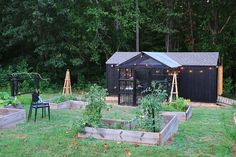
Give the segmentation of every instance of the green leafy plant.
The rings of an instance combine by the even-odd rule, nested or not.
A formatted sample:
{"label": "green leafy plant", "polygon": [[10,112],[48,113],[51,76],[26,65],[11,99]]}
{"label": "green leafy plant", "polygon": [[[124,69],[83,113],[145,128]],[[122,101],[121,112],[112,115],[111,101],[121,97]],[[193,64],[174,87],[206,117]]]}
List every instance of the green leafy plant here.
{"label": "green leafy plant", "polygon": [[163,106],[164,110],[167,111],[181,111],[185,112],[187,110],[188,106],[188,104],[190,100],[182,98],[183,97],[180,97],[178,98],[174,101],[166,104],[164,105]]}
{"label": "green leafy plant", "polygon": [[54,103],[59,103],[70,100],[76,100],[77,99],[76,96],[71,94],[72,95],[64,96],[66,95],[62,95],[58,97],[53,100]]}
{"label": "green leafy plant", "polygon": [[157,84],[153,82],[152,81],[151,87],[145,90],[143,93],[146,94],[141,100],[140,102],[139,109],[140,109],[137,116],[138,122],[138,126],[145,129],[149,131],[157,132],[161,130],[162,120],[160,112],[161,112],[162,108],[161,103],[165,100],[167,95],[165,90],[163,90],[161,85],[160,84],[157,88]]}
{"label": "green leafy plant", "polygon": [[223,95],[229,97],[231,97],[233,94],[234,87],[232,78],[229,77],[225,79],[224,82]]}
{"label": "green leafy plant", "polygon": [[102,115],[101,113],[102,109],[106,107],[105,98],[105,97],[107,94],[105,89],[95,84],[91,86],[90,86],[89,90],[85,95],[86,101],[87,99],[88,104],[86,107],[84,112],[83,113],[83,120],[85,124],[85,126],[91,126],[96,127],[100,125],[101,117],[102,119]]}
{"label": "green leafy plant", "polygon": [[20,103],[18,99],[16,98],[18,97],[12,97],[6,92],[0,92],[0,105],[11,105],[15,106],[15,105]]}

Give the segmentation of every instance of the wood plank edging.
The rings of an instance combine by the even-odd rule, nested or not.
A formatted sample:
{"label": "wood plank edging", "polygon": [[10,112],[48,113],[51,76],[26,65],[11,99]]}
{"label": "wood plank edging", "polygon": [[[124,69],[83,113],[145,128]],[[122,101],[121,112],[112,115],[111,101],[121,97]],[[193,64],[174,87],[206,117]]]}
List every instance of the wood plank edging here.
{"label": "wood plank edging", "polygon": [[177,133],[178,129],[178,120],[176,115],[175,114],[163,129],[160,133],[159,135],[160,137],[159,136],[160,140],[160,144],[164,144],[173,136]]}
{"label": "wood plank edging", "polygon": [[[122,142],[134,143],[148,145],[156,145],[163,144],[168,140],[175,134],[177,133],[178,129],[178,120],[176,115],[172,116],[168,115],[170,116],[166,116],[166,118],[171,118],[169,121],[162,130],[161,132],[153,132],[139,131],[129,130],[117,129],[101,128],[85,127],[85,134],[82,134],[78,133],[78,137],[92,137],[97,139],[106,140],[112,140]],[[123,122],[125,121],[120,121]],[[129,122],[131,121],[126,121]]]}

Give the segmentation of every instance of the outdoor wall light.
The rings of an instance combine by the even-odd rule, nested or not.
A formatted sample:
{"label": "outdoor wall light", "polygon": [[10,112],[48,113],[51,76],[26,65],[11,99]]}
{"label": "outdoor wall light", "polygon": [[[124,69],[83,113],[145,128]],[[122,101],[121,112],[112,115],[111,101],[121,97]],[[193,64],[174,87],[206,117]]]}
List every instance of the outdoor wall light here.
{"label": "outdoor wall light", "polygon": [[156,73],[159,73],[161,71],[157,70],[156,69]]}
{"label": "outdoor wall light", "polygon": [[181,67],[181,70],[185,69],[183,68],[185,67]]}
{"label": "outdoor wall light", "polygon": [[165,71],[168,73],[169,71],[170,70]]}
{"label": "outdoor wall light", "polygon": [[200,70],[200,73],[203,73],[203,70]]}
{"label": "outdoor wall light", "polygon": [[110,66],[113,67],[113,65]]}
{"label": "outdoor wall light", "polygon": [[209,70],[212,70],[212,67],[209,67]]}
{"label": "outdoor wall light", "polygon": [[188,71],[191,73],[194,71],[190,70]]}

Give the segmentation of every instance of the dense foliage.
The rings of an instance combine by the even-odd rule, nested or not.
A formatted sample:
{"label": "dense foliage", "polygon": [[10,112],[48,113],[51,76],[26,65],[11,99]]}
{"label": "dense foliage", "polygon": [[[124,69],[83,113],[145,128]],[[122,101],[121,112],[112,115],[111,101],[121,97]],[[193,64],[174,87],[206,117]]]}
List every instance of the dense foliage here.
{"label": "dense foliage", "polygon": [[57,97],[54,99],[53,100],[54,103],[59,103],[71,100],[77,100],[76,96],[71,94],[71,95],[66,96],[68,95],[61,95]]}
{"label": "dense foliage", "polygon": [[190,102],[190,101],[189,99],[185,99],[181,97],[177,98],[177,99],[173,101],[162,105],[163,110],[166,111],[179,111],[186,112],[187,108],[188,110],[188,106]]}
{"label": "dense foliage", "polygon": [[0,92],[0,106],[13,105],[13,106],[18,104],[21,102],[16,98],[18,97],[12,97],[6,92]]}
{"label": "dense foliage", "polygon": [[[235,12],[236,1],[232,0],[225,1],[213,0],[195,0],[191,1],[181,0],[157,0],[151,1],[139,0],[124,0],[120,1],[108,0],[95,0],[85,1],[71,0],[67,1],[49,0],[40,0],[36,1],[26,0],[0,1],[0,14],[1,18],[0,29],[0,71],[2,71],[1,67],[5,70],[3,74],[13,71],[17,71],[17,66],[20,62],[24,62],[30,67],[29,71],[35,71],[43,74],[50,78],[53,83],[59,83],[63,82],[65,70],[70,68],[73,82],[82,81],[99,81],[104,78],[105,66],[105,62],[114,51],[135,51],[135,39],[136,21],[139,21],[140,37],[140,51],[219,51],[224,63],[225,76],[233,78],[235,83],[236,56],[234,53],[236,46],[236,10]],[[138,1],[138,9],[136,9],[136,2]],[[12,65],[10,69],[7,66]]]}
{"label": "dense foliage", "polygon": [[99,86],[95,84],[91,86],[90,86],[89,90],[85,95],[86,100],[88,103],[88,105],[86,107],[84,112],[83,113],[83,123],[85,123],[85,126],[91,126],[96,127],[100,125],[102,116],[102,109],[106,106],[105,99],[106,94],[107,96],[106,90]]}
{"label": "dense foliage", "polygon": [[165,90],[162,89],[162,86],[157,86],[157,84],[156,83],[152,83],[151,87],[145,90],[144,92],[145,96],[141,99],[139,107],[140,109],[137,116],[139,127],[141,127],[149,131],[157,132],[161,130],[162,120],[161,113],[162,107],[161,105],[166,98],[167,95]]}

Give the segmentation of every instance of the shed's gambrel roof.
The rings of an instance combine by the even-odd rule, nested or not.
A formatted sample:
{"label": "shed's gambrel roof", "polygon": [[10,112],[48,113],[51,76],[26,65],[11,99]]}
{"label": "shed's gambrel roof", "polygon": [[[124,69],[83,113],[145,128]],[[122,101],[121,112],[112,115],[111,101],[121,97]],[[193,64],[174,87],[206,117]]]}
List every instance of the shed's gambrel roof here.
{"label": "shed's gambrel roof", "polygon": [[175,68],[181,66],[181,64],[180,64],[171,58],[165,53],[149,52],[142,52],[154,59],[166,65],[171,68]]}
{"label": "shed's gambrel roof", "polygon": [[[163,52],[142,52],[149,56],[156,60],[157,60],[170,67],[187,66],[218,66],[219,52],[167,52],[169,53]],[[120,64],[142,53],[140,52],[116,52],[107,60],[106,64]]]}
{"label": "shed's gambrel roof", "polygon": [[184,66],[216,66],[218,65],[219,53],[220,52],[180,52],[176,53],[174,52],[170,52],[165,54],[167,55],[174,60],[180,64]]}
{"label": "shed's gambrel roof", "polygon": [[140,54],[142,52],[115,52],[106,62],[106,64],[120,64]]}

